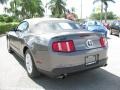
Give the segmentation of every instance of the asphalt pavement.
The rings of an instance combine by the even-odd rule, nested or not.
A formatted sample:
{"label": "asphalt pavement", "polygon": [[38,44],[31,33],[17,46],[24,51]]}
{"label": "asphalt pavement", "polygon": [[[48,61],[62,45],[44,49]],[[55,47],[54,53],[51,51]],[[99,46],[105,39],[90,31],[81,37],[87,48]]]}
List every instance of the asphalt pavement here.
{"label": "asphalt pavement", "polygon": [[86,71],[73,74],[64,79],[56,79],[50,78],[46,76],[42,75],[38,78],[34,79],[32,79],[28,77],[24,67],[24,62],[15,54],[9,54],[7,50],[7,48],[6,37],[4,36],[0,37],[0,90],[120,90],[120,38],[116,37],[118,36],[113,36],[109,35],[108,38],[109,45],[108,54],[108,66],[96,69]]}

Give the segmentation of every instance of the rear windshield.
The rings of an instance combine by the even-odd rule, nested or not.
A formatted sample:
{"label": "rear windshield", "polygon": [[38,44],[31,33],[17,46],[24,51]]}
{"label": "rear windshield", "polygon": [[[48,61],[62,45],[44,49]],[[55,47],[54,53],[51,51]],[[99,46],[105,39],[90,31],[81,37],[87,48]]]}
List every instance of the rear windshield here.
{"label": "rear windshield", "polygon": [[48,32],[62,30],[71,30],[80,29],[81,28],[79,24],[78,23],[70,22],[50,22],[52,23],[48,22],[49,23],[45,22],[43,23],[37,24],[31,29],[33,33],[34,32]]}
{"label": "rear windshield", "polygon": [[80,29],[80,25],[76,23],[58,23],[56,24],[62,28],[60,29]]}
{"label": "rear windshield", "polygon": [[101,26],[103,25],[99,22],[95,21],[91,21],[87,22],[87,25],[90,26]]}

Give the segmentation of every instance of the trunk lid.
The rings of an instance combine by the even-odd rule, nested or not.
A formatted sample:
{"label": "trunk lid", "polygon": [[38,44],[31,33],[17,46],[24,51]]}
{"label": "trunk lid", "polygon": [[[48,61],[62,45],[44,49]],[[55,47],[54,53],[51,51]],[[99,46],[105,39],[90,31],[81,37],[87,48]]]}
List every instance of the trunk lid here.
{"label": "trunk lid", "polygon": [[78,50],[84,50],[96,48],[100,48],[101,47],[100,38],[101,36],[102,38],[102,34],[99,34],[86,31],[81,31],[79,32],[64,32],[54,35],[53,39],[52,37],[52,42],[61,41],[73,40],[76,52]]}

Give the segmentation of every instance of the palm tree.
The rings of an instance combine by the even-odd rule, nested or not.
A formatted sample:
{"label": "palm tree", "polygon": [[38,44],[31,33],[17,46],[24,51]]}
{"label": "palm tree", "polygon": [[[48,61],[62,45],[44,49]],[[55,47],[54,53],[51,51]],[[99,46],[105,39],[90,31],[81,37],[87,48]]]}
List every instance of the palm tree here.
{"label": "palm tree", "polygon": [[105,10],[104,8],[105,12],[105,24],[107,21],[107,12],[108,6],[108,2],[112,2],[115,3],[115,1],[113,0],[94,0],[93,3],[93,4],[100,1],[101,3],[101,14],[100,19],[102,23],[102,21],[103,9],[103,3],[105,6]]}
{"label": "palm tree", "polygon": [[[31,17],[38,16],[44,16],[44,9],[43,9],[41,0],[30,0],[31,2],[30,8],[28,9],[30,9]],[[34,7],[31,7],[32,6]]]}
{"label": "palm tree", "polygon": [[[21,0],[12,0],[10,1],[10,7],[8,8],[8,7],[5,7],[5,9],[4,9],[7,13],[11,14],[13,16],[19,17],[19,15],[21,11],[18,8],[20,8]],[[5,9],[6,9],[6,10]]]}
{"label": "palm tree", "polygon": [[51,9],[52,15],[52,16],[60,18],[61,16],[65,15],[65,10],[66,10],[65,6],[66,4],[64,0],[51,0],[48,5],[49,5],[49,9]]}
{"label": "palm tree", "polygon": [[0,0],[0,3],[3,4],[7,2],[9,0]]}
{"label": "palm tree", "polygon": [[44,14],[44,9],[43,9],[41,0],[12,0],[10,3],[10,8],[7,10],[13,14],[13,16],[19,17],[17,18],[21,17],[22,19],[35,17],[39,16],[43,16]]}
{"label": "palm tree", "polygon": [[21,0],[22,2],[20,6],[22,7],[21,10],[21,12],[23,16],[26,15],[25,17],[27,18],[39,16],[42,17],[40,16],[44,16],[44,9],[43,9],[41,0]]}

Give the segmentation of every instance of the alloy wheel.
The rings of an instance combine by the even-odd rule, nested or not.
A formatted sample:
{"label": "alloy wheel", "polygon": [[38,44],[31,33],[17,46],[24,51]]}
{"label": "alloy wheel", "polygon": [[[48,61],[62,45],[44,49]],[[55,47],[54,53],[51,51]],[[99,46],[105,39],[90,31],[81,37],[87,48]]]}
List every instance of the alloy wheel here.
{"label": "alloy wheel", "polygon": [[31,74],[33,69],[32,58],[30,54],[28,53],[27,53],[25,58],[26,60],[25,59],[26,63],[26,68],[29,74],[30,73]]}

